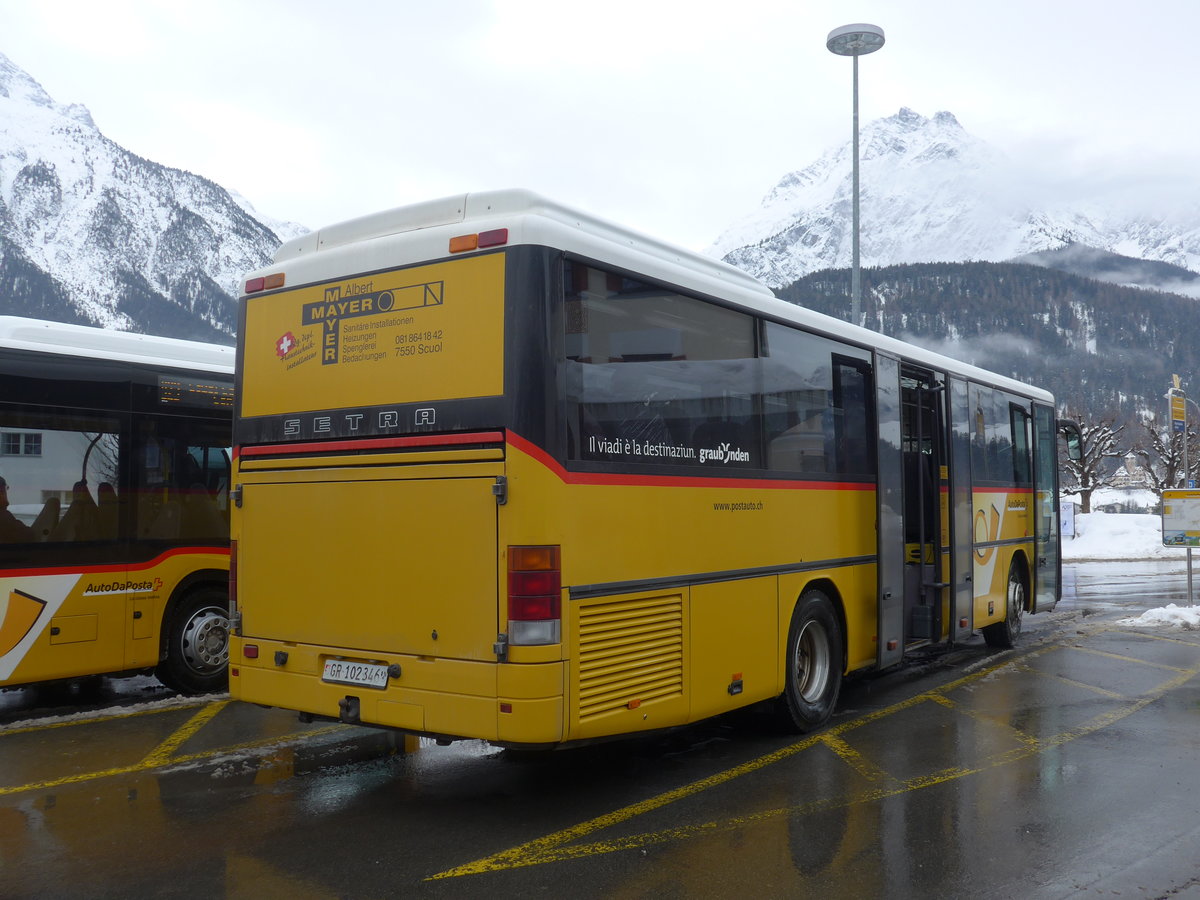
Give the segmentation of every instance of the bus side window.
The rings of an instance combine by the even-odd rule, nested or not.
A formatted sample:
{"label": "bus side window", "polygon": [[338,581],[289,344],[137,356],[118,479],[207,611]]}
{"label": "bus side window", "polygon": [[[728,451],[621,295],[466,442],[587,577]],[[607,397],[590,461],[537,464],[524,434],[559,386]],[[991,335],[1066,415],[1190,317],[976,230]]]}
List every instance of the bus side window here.
{"label": "bus side window", "polygon": [[1011,428],[1010,437],[1013,454],[1013,479],[1015,484],[1025,486],[1032,484],[1032,464],[1030,446],[1030,415],[1026,410],[1015,404],[1010,404],[1010,416]]}
{"label": "bus side window", "polygon": [[120,439],[116,420],[58,414],[34,420],[26,414],[7,414],[0,418],[0,448],[0,474],[6,486],[0,541],[24,543],[75,543],[117,539],[116,524],[102,516],[95,491],[103,484],[111,484],[119,475]]}
{"label": "bus side window", "polygon": [[836,475],[868,475],[873,470],[873,429],[869,413],[870,362],[834,351],[844,350],[825,338],[771,322],[764,327],[764,379],[768,390],[761,396],[766,420],[767,466],[771,471]]}
{"label": "bus side window", "polygon": [[751,468],[761,465],[761,442],[755,408],[758,368],[755,356],[755,323],[753,317],[655,285],[569,261],[564,280],[566,390],[567,408],[566,447],[570,458],[621,464],[706,465],[710,468]]}
{"label": "bus side window", "polygon": [[136,477],[138,500],[136,512],[138,538],[153,540],[194,540],[207,542],[227,539],[229,531],[228,490],[231,467],[225,423],[192,419],[184,423],[172,417],[152,417],[142,423]]}

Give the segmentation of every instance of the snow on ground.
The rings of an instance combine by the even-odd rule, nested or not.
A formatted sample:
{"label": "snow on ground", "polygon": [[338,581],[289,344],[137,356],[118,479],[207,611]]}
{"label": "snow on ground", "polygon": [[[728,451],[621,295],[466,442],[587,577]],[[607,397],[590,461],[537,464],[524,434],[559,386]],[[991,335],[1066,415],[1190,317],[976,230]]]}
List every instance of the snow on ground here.
{"label": "snow on ground", "polygon": [[1062,540],[1064,562],[1095,561],[1127,561],[1156,560],[1177,561],[1181,567],[1186,566],[1186,550],[1178,547],[1165,547],[1162,542],[1161,517],[1157,515],[1092,512],[1075,516],[1075,537],[1064,536]]}
{"label": "snow on ground", "polygon": [[[1176,562],[1180,570],[1187,569],[1187,552],[1184,548],[1164,546],[1162,542],[1161,519],[1160,515],[1092,512],[1075,516],[1075,537],[1064,536],[1062,540],[1063,563],[1083,563],[1103,561],[1135,561]],[[1135,627],[1177,627],[1187,630],[1200,629],[1200,606],[1184,607],[1169,604],[1165,607],[1148,610],[1138,617],[1122,619],[1117,624]],[[1200,553],[1193,551],[1193,569],[1200,568]]]}
{"label": "snow on ground", "polygon": [[1129,627],[1157,627],[1161,626],[1176,627],[1186,630],[1200,630],[1200,606],[1186,607],[1180,607],[1169,603],[1166,607],[1151,609],[1136,617],[1118,620],[1117,624]]}

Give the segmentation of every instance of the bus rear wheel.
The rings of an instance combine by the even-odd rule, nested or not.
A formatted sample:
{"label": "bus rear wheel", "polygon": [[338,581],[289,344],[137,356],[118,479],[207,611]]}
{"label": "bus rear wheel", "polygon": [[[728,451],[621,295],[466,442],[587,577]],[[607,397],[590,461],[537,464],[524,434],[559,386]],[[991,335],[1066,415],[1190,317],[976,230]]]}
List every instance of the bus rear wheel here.
{"label": "bus rear wheel", "polygon": [[988,646],[1001,649],[1009,649],[1014,647],[1021,631],[1023,616],[1026,604],[1026,588],[1020,565],[1015,560],[1010,567],[1006,591],[1006,614],[1004,620],[984,627],[982,632]]}
{"label": "bus rear wheel", "polygon": [[183,597],[166,626],[168,630],[166,656],[156,669],[156,675],[164,684],[182,693],[195,694],[224,690],[228,684],[227,675],[230,625],[227,594],[217,588],[205,588]]}
{"label": "bus rear wheel", "polygon": [[823,591],[812,589],[802,595],[793,612],[786,647],[785,690],[778,700],[778,719],[785,730],[795,733],[805,733],[825,724],[832,714],[839,694],[842,675],[843,641],[840,624],[832,603]]}

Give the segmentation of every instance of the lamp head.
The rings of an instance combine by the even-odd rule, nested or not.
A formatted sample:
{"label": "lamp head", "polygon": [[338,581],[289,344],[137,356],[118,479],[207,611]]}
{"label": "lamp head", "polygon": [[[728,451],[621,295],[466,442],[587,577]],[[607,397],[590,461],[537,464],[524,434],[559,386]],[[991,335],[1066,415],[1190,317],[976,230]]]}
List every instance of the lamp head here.
{"label": "lamp head", "polygon": [[877,26],[863,23],[842,26],[831,31],[827,38],[827,49],[834,54],[851,57],[865,55],[875,51],[882,47],[885,41],[883,30]]}

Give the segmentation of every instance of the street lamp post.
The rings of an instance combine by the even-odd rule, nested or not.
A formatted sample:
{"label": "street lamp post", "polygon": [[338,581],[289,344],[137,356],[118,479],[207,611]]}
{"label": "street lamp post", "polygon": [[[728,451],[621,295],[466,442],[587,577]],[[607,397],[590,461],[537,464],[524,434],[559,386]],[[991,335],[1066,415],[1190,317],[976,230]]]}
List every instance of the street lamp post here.
{"label": "street lamp post", "polygon": [[883,30],[875,25],[860,23],[842,26],[831,31],[827,38],[827,49],[837,55],[853,57],[853,115],[852,208],[852,247],[851,322],[859,324],[861,305],[861,290],[859,232],[859,140],[858,117],[858,57],[875,51],[882,47],[885,39]]}

